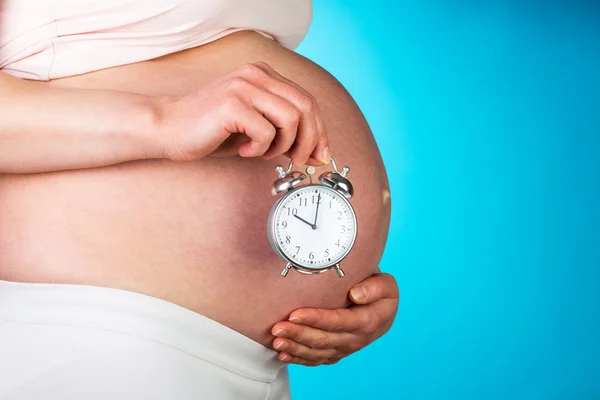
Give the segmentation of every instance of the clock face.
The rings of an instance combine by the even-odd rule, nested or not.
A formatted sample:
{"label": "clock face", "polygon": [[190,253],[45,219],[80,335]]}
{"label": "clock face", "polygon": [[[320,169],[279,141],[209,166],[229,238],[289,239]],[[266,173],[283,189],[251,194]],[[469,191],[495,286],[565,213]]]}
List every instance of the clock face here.
{"label": "clock face", "polygon": [[340,194],[334,190],[320,185],[307,185],[288,193],[280,202],[275,210],[271,223],[272,242],[277,246],[280,253],[289,261],[298,266],[310,269],[322,269],[335,264],[344,258],[353,246],[356,236],[357,224],[354,212],[348,201]]}

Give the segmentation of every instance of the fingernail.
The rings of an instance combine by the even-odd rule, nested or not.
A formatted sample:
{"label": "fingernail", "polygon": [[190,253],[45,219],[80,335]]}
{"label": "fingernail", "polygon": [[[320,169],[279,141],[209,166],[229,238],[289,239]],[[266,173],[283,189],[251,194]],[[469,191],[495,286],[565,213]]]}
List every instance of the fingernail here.
{"label": "fingernail", "polygon": [[279,349],[283,347],[285,345],[285,341],[281,340],[283,341],[279,341],[274,347],[275,349]]}
{"label": "fingernail", "polygon": [[275,336],[280,336],[284,334],[285,334],[285,330],[280,328],[281,329],[276,330],[274,333]]}
{"label": "fingernail", "polygon": [[361,301],[367,298],[367,292],[364,286],[362,285],[358,285],[354,287],[353,287],[350,292],[352,297],[356,300]]}
{"label": "fingernail", "polygon": [[323,162],[326,164],[329,164],[330,160],[331,157],[329,148],[327,147],[325,147],[322,151]]}
{"label": "fingernail", "polygon": [[285,354],[281,355],[280,356],[280,360],[283,361],[288,361],[290,357],[289,355]]}
{"label": "fingernail", "polygon": [[291,316],[289,319],[289,321],[296,323],[301,323],[302,321],[302,319],[296,316]]}

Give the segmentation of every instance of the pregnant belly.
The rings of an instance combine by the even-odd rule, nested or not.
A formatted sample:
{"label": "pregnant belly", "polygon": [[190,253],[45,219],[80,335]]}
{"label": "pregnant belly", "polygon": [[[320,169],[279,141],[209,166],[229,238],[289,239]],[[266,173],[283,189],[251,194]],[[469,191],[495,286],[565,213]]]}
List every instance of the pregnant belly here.
{"label": "pregnant belly", "polygon": [[[265,229],[268,213],[275,200],[269,192],[276,175],[274,169],[276,163],[288,164],[285,158],[273,160],[230,158],[209,158],[195,162],[177,163],[163,160],[135,161],[103,168],[25,175],[0,175],[0,279],[30,282],[74,283],[120,288],[150,295],[176,303],[214,319],[265,345],[271,342],[270,327],[298,307],[338,307],[347,305],[347,292],[352,285],[375,272],[386,240],[389,218],[389,195],[385,173],[376,144],[362,115],[350,96],[333,77],[310,61],[255,33],[240,32],[204,46],[153,60],[55,81],[47,84],[75,87],[110,88],[148,94],[181,94],[199,87],[246,62],[265,61],[283,75],[297,82],[316,97],[325,118],[334,158],[352,168],[350,175],[356,192],[352,202],[357,214],[359,230],[355,247],[342,265],[347,276],[340,280],[333,271],[315,276],[302,275],[292,271],[286,279],[279,275],[284,264],[271,250]],[[317,169],[317,174],[329,168]]]}

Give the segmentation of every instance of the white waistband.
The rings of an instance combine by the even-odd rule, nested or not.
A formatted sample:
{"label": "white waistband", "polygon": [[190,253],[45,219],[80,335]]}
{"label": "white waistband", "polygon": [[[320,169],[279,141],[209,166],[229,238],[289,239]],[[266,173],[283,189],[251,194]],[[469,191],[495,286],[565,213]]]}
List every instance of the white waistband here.
{"label": "white waistband", "polygon": [[276,352],[217,322],[183,307],[157,298],[122,290],[100,287],[77,285],[17,283],[0,280],[0,320],[28,323],[56,325],[77,326],[115,331],[151,339],[180,350],[237,374],[258,381],[269,383],[275,381],[278,371],[286,365],[278,360]]}

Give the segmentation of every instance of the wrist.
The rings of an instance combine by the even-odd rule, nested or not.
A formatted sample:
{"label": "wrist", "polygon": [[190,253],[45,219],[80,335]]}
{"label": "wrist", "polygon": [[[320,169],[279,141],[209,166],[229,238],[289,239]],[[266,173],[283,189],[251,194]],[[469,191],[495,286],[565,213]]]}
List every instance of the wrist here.
{"label": "wrist", "polygon": [[164,96],[146,96],[141,102],[135,116],[131,122],[130,131],[135,138],[138,148],[142,151],[141,158],[150,159],[159,159],[166,158],[165,153],[165,139],[168,129],[166,103],[167,98]]}

